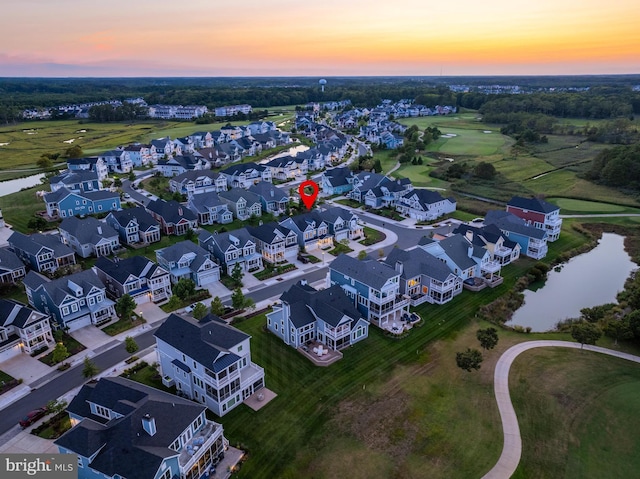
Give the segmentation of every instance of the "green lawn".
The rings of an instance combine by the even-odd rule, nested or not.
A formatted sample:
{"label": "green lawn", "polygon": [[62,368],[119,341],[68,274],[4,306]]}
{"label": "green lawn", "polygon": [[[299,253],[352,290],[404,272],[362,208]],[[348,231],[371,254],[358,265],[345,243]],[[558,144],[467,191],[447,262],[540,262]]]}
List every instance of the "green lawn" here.
{"label": "green lawn", "polygon": [[[168,388],[163,385],[161,376],[156,368],[151,365],[144,363],[147,365],[134,372],[129,372],[125,371],[121,376],[146,385],[169,393],[175,394],[176,390],[175,386]],[[135,365],[131,368],[136,369]]]}
{"label": "green lawn", "polygon": [[[62,342],[66,347],[70,357],[86,349],[86,347],[74,338],[65,332],[62,336]],[[51,351],[47,354],[38,360],[50,366],[58,364],[53,361],[53,357],[54,351],[51,347]]]}
{"label": "green lawn", "polygon": [[102,329],[103,332],[111,336],[114,336],[118,334],[143,324],[145,323],[145,320],[136,316],[131,316],[133,317],[129,320],[120,319],[115,322],[110,324]]}
{"label": "green lawn", "polygon": [[624,213],[631,213],[636,214],[640,213],[640,209],[636,208],[631,208],[615,204],[566,198],[556,197],[546,198],[546,200],[560,207],[562,214],[600,214],[613,213],[617,214]]}
{"label": "green lawn", "polygon": [[378,230],[365,226],[364,231],[365,238],[359,242],[363,245],[368,246],[373,245],[382,241],[386,238],[386,234]]}
{"label": "green lawn", "polygon": [[420,187],[449,188],[449,183],[443,180],[429,176],[429,174],[434,168],[429,165],[429,159],[425,164],[421,165],[404,164],[391,174],[396,178],[409,178],[414,186]]}
{"label": "green lawn", "polygon": [[637,433],[640,423],[640,367],[631,362],[586,351],[554,349],[524,352],[514,363],[510,379],[510,387],[523,438],[523,452],[522,459],[514,478],[551,477],[580,478],[618,478],[635,477],[640,466],[640,437]]}
{"label": "green lawn", "polygon": [[[443,136],[427,146],[427,151],[432,151],[444,154],[474,156],[474,157],[495,155],[501,152],[503,147],[511,140],[499,132],[483,126],[482,129],[477,130],[454,128],[448,127],[440,127]],[[456,136],[448,138],[444,136],[448,134]],[[491,133],[484,133],[484,131],[491,131]]]}

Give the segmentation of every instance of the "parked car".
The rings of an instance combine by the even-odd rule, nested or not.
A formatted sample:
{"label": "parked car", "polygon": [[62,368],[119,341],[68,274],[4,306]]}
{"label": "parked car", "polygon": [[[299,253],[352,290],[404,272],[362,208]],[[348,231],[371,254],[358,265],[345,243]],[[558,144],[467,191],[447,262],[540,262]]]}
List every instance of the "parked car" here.
{"label": "parked car", "polygon": [[190,313],[194,310],[195,306],[198,303],[194,303],[184,308],[184,313]]}
{"label": "parked car", "polygon": [[48,412],[47,407],[42,407],[44,408],[39,408],[28,413],[24,418],[19,421],[19,424],[23,429],[31,425],[38,420],[46,415]]}

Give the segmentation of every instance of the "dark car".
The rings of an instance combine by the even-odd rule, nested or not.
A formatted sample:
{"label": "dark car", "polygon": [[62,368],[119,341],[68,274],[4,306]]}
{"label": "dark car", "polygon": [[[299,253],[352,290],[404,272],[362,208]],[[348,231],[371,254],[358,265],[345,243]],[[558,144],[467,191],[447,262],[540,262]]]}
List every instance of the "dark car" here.
{"label": "dark car", "polygon": [[23,428],[25,428],[31,425],[38,420],[46,415],[48,412],[46,408],[39,408],[28,413],[24,418],[19,421],[19,425]]}

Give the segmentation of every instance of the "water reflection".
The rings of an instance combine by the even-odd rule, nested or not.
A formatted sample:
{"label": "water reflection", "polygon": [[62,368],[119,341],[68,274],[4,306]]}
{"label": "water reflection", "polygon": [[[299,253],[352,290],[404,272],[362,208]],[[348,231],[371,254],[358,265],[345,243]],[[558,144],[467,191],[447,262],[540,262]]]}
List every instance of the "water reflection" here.
{"label": "water reflection", "polygon": [[507,325],[529,327],[534,331],[545,331],[553,329],[559,320],[579,317],[582,308],[595,306],[616,301],[616,295],[623,289],[625,281],[637,266],[632,262],[623,245],[624,237],[610,233],[604,233],[597,247],[587,253],[575,257],[564,264],[560,271],[551,271],[544,286],[536,292],[525,290],[525,304],[515,312],[511,321]]}

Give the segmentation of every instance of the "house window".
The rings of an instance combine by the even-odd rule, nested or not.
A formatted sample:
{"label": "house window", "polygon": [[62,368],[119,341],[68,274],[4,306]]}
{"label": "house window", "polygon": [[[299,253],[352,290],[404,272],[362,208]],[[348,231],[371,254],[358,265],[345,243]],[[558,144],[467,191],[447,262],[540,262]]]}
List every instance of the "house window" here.
{"label": "house window", "polygon": [[159,479],[170,479],[172,476],[172,471],[169,467],[169,469],[166,469],[165,471]]}
{"label": "house window", "polygon": [[238,352],[241,352],[243,348],[243,346],[241,345],[239,346],[238,347]]}
{"label": "house window", "polygon": [[95,407],[95,411],[96,415],[109,419],[110,417],[110,411],[109,409],[102,406],[96,404]]}

